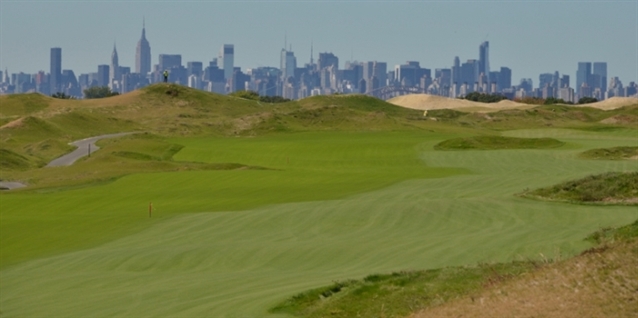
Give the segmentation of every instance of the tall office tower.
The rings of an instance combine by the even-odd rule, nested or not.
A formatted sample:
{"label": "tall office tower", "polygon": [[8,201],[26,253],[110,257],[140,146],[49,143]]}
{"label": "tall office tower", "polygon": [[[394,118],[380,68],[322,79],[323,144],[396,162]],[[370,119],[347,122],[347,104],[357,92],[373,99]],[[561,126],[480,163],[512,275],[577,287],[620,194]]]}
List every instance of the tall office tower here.
{"label": "tall office tower", "polygon": [[339,65],[338,57],[333,54],[334,53],[321,53],[319,54],[318,63],[318,70],[320,70],[333,66],[334,71],[338,70],[338,63]]}
{"label": "tall office tower", "polygon": [[183,65],[182,64],[182,59],[181,55],[177,54],[178,55],[168,54],[160,54],[159,57],[159,71],[162,72],[165,70],[169,70],[169,71],[173,68],[178,68]]}
{"label": "tall office tower", "polygon": [[460,76],[460,60],[458,56],[457,55],[454,59],[454,63],[451,69],[452,75],[452,84],[456,83],[459,84],[461,79]]}
{"label": "tall office tower", "polygon": [[230,44],[224,44],[221,49],[219,55],[219,59],[221,60],[224,72],[224,77],[226,81],[227,81],[233,77],[234,67],[234,45]]}
{"label": "tall office tower", "polygon": [[119,61],[117,52],[115,44],[114,43],[113,53],[112,51],[111,60],[109,78],[109,88],[114,89],[114,83],[115,81],[119,81],[121,80],[119,72]]}
{"label": "tall office tower", "polygon": [[560,80],[560,88],[569,87],[570,87],[570,76],[568,75],[563,75]]}
{"label": "tall office tower", "polygon": [[203,72],[203,63],[194,61],[192,62],[187,62],[187,76],[190,77],[191,75],[195,75],[197,77],[201,79]]}
{"label": "tall office tower", "polygon": [[594,62],[593,65],[593,75],[599,75],[594,78],[597,80],[589,85],[593,88],[600,88],[603,92],[607,91],[607,63],[605,62]]}
{"label": "tall office tower", "polygon": [[314,62],[313,47],[313,43],[311,42],[310,59],[310,68],[311,70],[314,69]]}
{"label": "tall office tower", "polygon": [[546,86],[552,86],[554,75],[555,74],[549,73],[543,73],[539,75],[539,89],[541,89]]}
{"label": "tall office tower", "polygon": [[511,82],[511,77],[512,77],[511,73],[511,69],[507,67],[502,67],[500,68],[498,84],[501,89],[508,89],[512,87]]}
{"label": "tall office tower", "polygon": [[146,38],[145,33],[145,23],[143,23],[142,37],[137,43],[135,63],[136,62],[135,71],[145,77],[151,70],[151,49],[149,43]]}
{"label": "tall office tower", "polygon": [[287,51],[286,49],[282,49],[281,54],[280,66],[281,76],[281,80],[285,83],[289,77],[295,77],[295,70],[297,66],[296,62],[296,58],[292,51]]}
{"label": "tall office tower", "polygon": [[108,86],[109,82],[109,79],[110,69],[109,65],[98,65],[97,82],[98,86]]}
{"label": "tall office tower", "polygon": [[5,66],[4,76],[3,74],[2,81],[4,83],[9,84],[9,75],[8,70]]}
{"label": "tall office tower", "polygon": [[50,55],[50,94],[54,94],[61,91],[62,70],[61,67],[61,48],[51,48]]}
{"label": "tall office tower", "polygon": [[478,79],[479,71],[478,73],[479,67],[479,61],[471,59],[462,64],[460,70],[461,70],[460,79],[460,83],[467,83],[470,88]]}
{"label": "tall office tower", "polygon": [[375,61],[373,65],[373,68],[372,77],[376,77],[378,81],[378,88],[387,86],[387,63],[385,62],[379,62]]}
{"label": "tall office tower", "polygon": [[490,42],[486,41],[480,45],[479,50],[479,59],[478,72],[477,76],[481,74],[482,73],[486,75],[488,75],[490,71],[489,62],[489,43]]}
{"label": "tall office tower", "polygon": [[591,62],[578,62],[578,67],[576,75],[576,85],[575,89],[580,97],[584,97],[581,94],[581,87],[583,83],[587,83],[589,85],[588,81],[591,77]]}

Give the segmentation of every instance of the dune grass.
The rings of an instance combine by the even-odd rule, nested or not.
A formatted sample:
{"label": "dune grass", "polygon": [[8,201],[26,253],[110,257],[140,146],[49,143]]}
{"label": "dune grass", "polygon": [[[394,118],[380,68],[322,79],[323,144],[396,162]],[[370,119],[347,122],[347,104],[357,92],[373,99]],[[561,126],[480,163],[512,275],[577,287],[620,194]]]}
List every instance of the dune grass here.
{"label": "dune grass", "polygon": [[608,160],[617,160],[634,159],[638,159],[638,147],[634,146],[635,147],[619,147],[607,148],[591,149],[584,152],[580,154],[580,156],[587,159]]}
{"label": "dune grass", "polygon": [[609,172],[603,174],[591,175],[584,178],[565,182],[552,186],[524,192],[521,195],[525,197],[536,198],[559,201],[575,202],[614,204],[627,204],[638,205],[638,172]]}
{"label": "dune grass", "polygon": [[501,136],[474,136],[476,137],[457,138],[446,140],[437,144],[434,148],[437,150],[466,150],[470,149],[477,150],[514,149],[540,149],[555,148],[564,145],[564,143],[552,138],[521,138]]}
{"label": "dune grass", "polygon": [[576,257],[547,264],[516,278],[485,286],[482,290],[438,306],[430,307],[411,316],[416,318],[461,316],[466,317],[482,317],[541,316],[550,318],[571,317],[635,317],[638,300],[635,295],[638,284],[638,221],[633,224],[605,231],[609,236],[598,236],[600,245],[585,251]]}
{"label": "dune grass", "polygon": [[435,306],[456,298],[480,291],[485,286],[512,279],[541,266],[542,262],[529,260],[505,263],[489,264],[481,264],[469,267],[450,267],[420,271],[396,272],[389,274],[375,274],[369,275],[360,280],[348,280],[334,283],[326,287],[315,289],[298,294],[271,309],[271,313],[286,313],[304,317],[372,317],[377,316],[404,317],[419,309]]}

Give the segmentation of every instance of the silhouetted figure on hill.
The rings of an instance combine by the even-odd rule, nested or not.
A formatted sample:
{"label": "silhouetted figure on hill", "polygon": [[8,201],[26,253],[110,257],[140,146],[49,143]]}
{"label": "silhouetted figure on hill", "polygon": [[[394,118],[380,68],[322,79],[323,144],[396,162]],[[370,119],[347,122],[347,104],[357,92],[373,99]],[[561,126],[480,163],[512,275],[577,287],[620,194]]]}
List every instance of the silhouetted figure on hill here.
{"label": "silhouetted figure on hill", "polygon": [[165,84],[166,83],[168,79],[169,72],[166,70],[163,72],[164,80]]}

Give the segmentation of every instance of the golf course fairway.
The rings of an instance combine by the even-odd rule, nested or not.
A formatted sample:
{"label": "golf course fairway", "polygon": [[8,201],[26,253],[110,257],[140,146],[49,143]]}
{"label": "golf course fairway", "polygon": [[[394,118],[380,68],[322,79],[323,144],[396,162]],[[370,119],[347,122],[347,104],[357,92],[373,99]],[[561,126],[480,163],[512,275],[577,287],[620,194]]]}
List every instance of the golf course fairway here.
{"label": "golf course fairway", "polygon": [[[625,225],[638,219],[637,207],[582,205],[529,200],[514,195],[523,191],[607,171],[638,171],[637,161],[584,160],[578,155],[588,149],[619,146],[637,146],[636,130],[622,129],[599,132],[563,129],[505,130],[503,136],[531,138],[556,138],[566,145],[550,149],[435,151],[433,145],[459,135],[417,131],[395,132],[322,132],[279,134],[249,138],[217,137],[174,138],[170,141],[185,146],[173,159],[179,161],[239,163],[264,168],[259,170],[165,172],[129,175],[105,184],[46,192],[1,193],[2,262],[0,308],[2,317],[35,316],[161,316],[276,317],[267,310],[292,295],[339,280],[362,277],[370,274],[532,258],[570,256],[590,246],[583,238],[600,227]],[[147,206],[153,201],[153,217],[148,219]]]}

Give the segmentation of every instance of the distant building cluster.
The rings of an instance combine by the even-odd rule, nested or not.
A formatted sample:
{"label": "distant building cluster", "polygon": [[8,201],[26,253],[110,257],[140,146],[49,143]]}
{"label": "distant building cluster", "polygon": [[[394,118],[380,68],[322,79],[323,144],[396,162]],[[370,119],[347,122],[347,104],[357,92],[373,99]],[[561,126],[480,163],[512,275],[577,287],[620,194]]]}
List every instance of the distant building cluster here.
{"label": "distant building cluster", "polygon": [[541,98],[559,98],[569,102],[574,102],[583,97],[593,97],[600,100],[615,96],[636,96],[638,87],[634,81],[624,86],[617,77],[607,78],[607,62],[578,62],[575,86],[571,86],[569,75],[561,75],[557,72],[540,74],[538,86],[534,87],[532,79],[521,79],[519,85],[512,85],[512,70],[507,67],[491,70],[489,60],[489,42],[480,43],[478,59],[468,59],[464,64],[456,56],[450,68],[431,69],[422,67],[418,61],[409,61],[389,69],[386,62],[372,61],[363,62],[347,61],[344,69],[339,69],[339,58],[330,52],[319,53],[315,63],[312,45],[309,63],[299,65],[291,47],[281,49],[279,67],[263,67],[243,69],[234,65],[234,44],[224,44],[216,57],[205,66],[203,62],[193,61],[183,64],[181,54],[159,54],[158,63],[152,66],[151,50],[144,25],[141,37],[137,44],[134,69],[120,65],[116,46],[113,47],[110,64],[98,65],[97,72],[76,76],[73,70],[62,70],[62,48],[52,48],[50,52],[50,71],[33,74],[0,72],[0,94],[37,92],[48,95],[59,93],[81,98],[85,89],[97,86],[108,86],[113,92],[126,93],[163,80],[163,71],[168,70],[169,76],[168,81],[198,89],[223,94],[244,90],[252,90],[263,96],[280,96],[290,99],[299,99],[316,95],[327,95],[337,93],[359,93],[386,99],[399,95],[414,93],[424,93],[454,98],[461,97],[473,92],[500,94],[510,99],[530,97]]}

